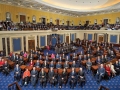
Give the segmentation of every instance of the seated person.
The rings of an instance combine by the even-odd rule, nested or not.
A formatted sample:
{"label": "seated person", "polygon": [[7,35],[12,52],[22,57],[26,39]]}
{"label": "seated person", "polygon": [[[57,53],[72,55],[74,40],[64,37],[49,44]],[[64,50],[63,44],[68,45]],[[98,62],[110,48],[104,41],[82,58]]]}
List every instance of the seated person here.
{"label": "seated person", "polygon": [[42,60],[42,56],[40,54],[38,58],[40,60]]}
{"label": "seated person", "polygon": [[91,51],[88,47],[87,54],[90,54],[91,52]]}
{"label": "seated person", "polygon": [[115,76],[116,76],[116,72],[114,67],[111,62],[110,62],[109,66],[111,71],[112,77]]}
{"label": "seated person", "polygon": [[98,57],[96,61],[96,64],[101,64],[101,60],[99,56]]}
{"label": "seated person", "polygon": [[38,72],[35,68],[34,66],[33,69],[31,72],[31,83],[34,87],[36,84],[37,80]]}
{"label": "seated person", "polygon": [[103,64],[101,64],[97,71],[96,78],[97,76],[97,82],[100,82],[102,77],[104,77],[105,73],[105,68],[104,70]]}
{"label": "seated person", "polygon": [[111,58],[115,58],[115,55],[113,51],[111,51],[110,56]]}
{"label": "seated person", "polygon": [[54,71],[53,68],[50,68],[48,75],[49,81],[51,85],[52,86],[56,86],[57,82],[56,76]]}
{"label": "seated person", "polygon": [[62,88],[62,86],[64,83],[66,87],[66,85],[68,80],[68,74],[66,69],[64,68],[61,76],[59,75],[61,78],[60,79],[61,81],[59,83],[59,88]]}
{"label": "seated person", "polygon": [[18,64],[17,64],[15,68],[14,69],[14,78],[19,81],[21,76],[21,70]]}
{"label": "seated person", "polygon": [[92,63],[89,58],[88,61],[86,63],[87,72],[88,74],[91,70]]}
{"label": "seated person", "polygon": [[5,75],[6,73],[6,77],[9,73],[10,69],[9,70],[9,65],[7,61],[6,60],[3,66],[3,70],[2,70]]}
{"label": "seated person", "polygon": [[54,68],[54,64],[52,60],[50,64],[49,63],[49,68]]}
{"label": "seated person", "polygon": [[19,62],[18,64],[20,65],[23,65],[24,63],[23,57],[21,56],[20,55]]}
{"label": "seated person", "polygon": [[56,57],[56,59],[59,59],[59,56],[57,52]]}
{"label": "seated person", "polygon": [[23,74],[22,79],[21,85],[22,84],[21,86],[26,85],[27,85],[30,79],[30,75],[31,77],[30,72],[28,69],[26,69]]}
{"label": "seated person", "polygon": [[78,57],[78,61],[81,61],[82,59],[82,55],[79,55]]}
{"label": "seated person", "polygon": [[0,54],[0,57],[3,57],[4,55],[2,51]]}
{"label": "seated person", "polygon": [[48,68],[49,65],[48,64],[46,60],[45,60],[42,65],[42,68]]}
{"label": "seated person", "polygon": [[90,54],[87,54],[87,59],[90,59],[91,58]]}
{"label": "seated person", "polygon": [[59,60],[59,62],[62,62],[62,59],[60,55]]}
{"label": "seated person", "polygon": [[43,68],[42,68],[39,74],[40,81],[40,85],[43,87],[46,87],[47,75]]}
{"label": "seated person", "polygon": [[19,62],[19,57],[20,56],[16,55],[15,60],[16,64],[20,63]]}
{"label": "seated person", "polygon": [[35,67],[38,68],[40,68],[41,64],[40,66],[40,63],[38,59],[36,63],[35,62]]}
{"label": "seated person", "polygon": [[87,56],[85,54],[83,57],[83,60],[88,60]]}
{"label": "seated person", "polygon": [[69,57],[67,55],[65,60],[68,61],[69,61]]}
{"label": "seated person", "polygon": [[23,55],[23,57],[27,58],[28,56],[29,55],[25,52]]}
{"label": "seated person", "polygon": [[108,78],[109,80],[111,76],[111,71],[109,65],[107,63],[105,67],[106,75]]}
{"label": "seated person", "polygon": [[2,69],[3,66],[5,62],[4,59],[0,58],[0,68]]}
{"label": "seated person", "polygon": [[56,57],[55,56],[52,52],[51,57],[52,59]]}
{"label": "seated person", "polygon": [[74,89],[74,88],[76,85],[76,73],[74,68],[72,68],[72,72],[70,74],[70,78],[69,85],[70,83],[70,88]]}
{"label": "seated person", "polygon": [[56,69],[58,69],[62,68],[62,67],[59,61],[58,62],[56,65]]}
{"label": "seated person", "polygon": [[66,69],[69,68],[68,60],[67,62],[66,60],[63,67]]}
{"label": "seated person", "polygon": [[37,55],[38,55],[38,51],[36,50],[34,54]]}
{"label": "seated person", "polygon": [[83,87],[83,86],[85,83],[86,79],[85,78],[85,74],[82,68],[81,67],[78,73],[78,80],[79,86]]}
{"label": "seated person", "polygon": [[20,56],[24,56],[24,53],[26,52],[22,51],[20,52]]}
{"label": "seated person", "polygon": [[74,60],[71,67],[74,68],[76,67],[76,62]]}
{"label": "seated person", "polygon": [[34,56],[33,58],[33,54],[30,54],[28,58],[29,62],[31,60],[33,60]]}
{"label": "seated person", "polygon": [[16,58],[15,54],[13,53],[11,57],[11,61],[15,62],[15,58]]}
{"label": "seated person", "polygon": [[63,52],[62,57],[62,59],[65,59],[65,54]]}
{"label": "seated person", "polygon": [[33,60],[31,60],[29,66],[34,66],[34,64]]}
{"label": "seated person", "polygon": [[117,74],[120,74],[120,58],[118,62],[117,60],[115,64],[114,63],[115,70]]}

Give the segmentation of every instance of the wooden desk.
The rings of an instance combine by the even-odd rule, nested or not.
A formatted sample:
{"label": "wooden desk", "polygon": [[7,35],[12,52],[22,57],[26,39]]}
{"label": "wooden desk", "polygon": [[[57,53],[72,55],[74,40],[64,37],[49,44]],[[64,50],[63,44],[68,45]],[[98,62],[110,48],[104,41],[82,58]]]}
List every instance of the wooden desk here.
{"label": "wooden desk", "polygon": [[71,69],[67,69],[68,74],[70,74],[72,70]]}
{"label": "wooden desk", "polygon": [[21,70],[23,70],[24,71],[26,67],[26,65],[22,65],[20,66]]}
{"label": "wooden desk", "polygon": [[28,62],[28,58],[24,57],[23,59],[26,64]]}
{"label": "wooden desk", "polygon": [[7,61],[10,66],[10,68],[14,69],[15,64],[16,63],[10,60],[7,60]]}
{"label": "wooden desk", "polygon": [[63,69],[58,69],[58,74],[61,75],[63,71]]}
{"label": "wooden desk", "polygon": [[26,66],[25,70],[26,69],[28,69],[30,72],[33,68],[33,66]]}

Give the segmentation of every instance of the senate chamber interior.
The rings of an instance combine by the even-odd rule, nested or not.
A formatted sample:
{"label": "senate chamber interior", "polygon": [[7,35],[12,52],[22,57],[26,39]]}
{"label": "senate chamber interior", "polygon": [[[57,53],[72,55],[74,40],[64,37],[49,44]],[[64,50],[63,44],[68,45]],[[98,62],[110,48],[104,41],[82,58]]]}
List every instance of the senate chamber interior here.
{"label": "senate chamber interior", "polygon": [[0,0],[0,90],[62,90],[120,90],[120,28],[120,0]]}

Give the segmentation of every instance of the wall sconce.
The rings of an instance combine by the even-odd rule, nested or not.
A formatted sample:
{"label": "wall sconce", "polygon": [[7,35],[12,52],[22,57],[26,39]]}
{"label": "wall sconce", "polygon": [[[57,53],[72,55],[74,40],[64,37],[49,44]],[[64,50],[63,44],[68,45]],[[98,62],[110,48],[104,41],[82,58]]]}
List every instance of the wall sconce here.
{"label": "wall sconce", "polygon": [[111,19],[108,20],[111,21]]}
{"label": "wall sconce", "polygon": [[30,17],[28,15],[28,21]]}
{"label": "wall sconce", "polygon": [[48,19],[47,20],[48,22]]}
{"label": "wall sconce", "polygon": [[18,18],[18,15],[16,15],[16,18]]}
{"label": "wall sconce", "polygon": [[100,20],[101,22],[103,21],[101,20]]}

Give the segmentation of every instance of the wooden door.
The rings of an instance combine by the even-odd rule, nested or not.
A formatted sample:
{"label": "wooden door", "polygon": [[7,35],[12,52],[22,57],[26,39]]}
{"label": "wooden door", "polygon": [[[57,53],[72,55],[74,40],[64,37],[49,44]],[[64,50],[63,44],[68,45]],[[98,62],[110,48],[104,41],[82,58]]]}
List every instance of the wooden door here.
{"label": "wooden door", "polygon": [[103,36],[99,36],[99,40],[97,41],[102,42],[104,41],[104,37]]}
{"label": "wooden door", "polygon": [[67,26],[69,26],[70,22],[71,21],[67,21]]}
{"label": "wooden door", "polygon": [[31,49],[35,50],[35,40],[28,40],[28,51],[32,50]]}
{"label": "wooden door", "polygon": [[69,43],[69,36],[66,36],[66,43]]}
{"label": "wooden door", "polygon": [[26,22],[26,16],[24,15],[20,15],[20,22]]}
{"label": "wooden door", "polygon": [[59,25],[59,19],[56,20],[56,25]]}

